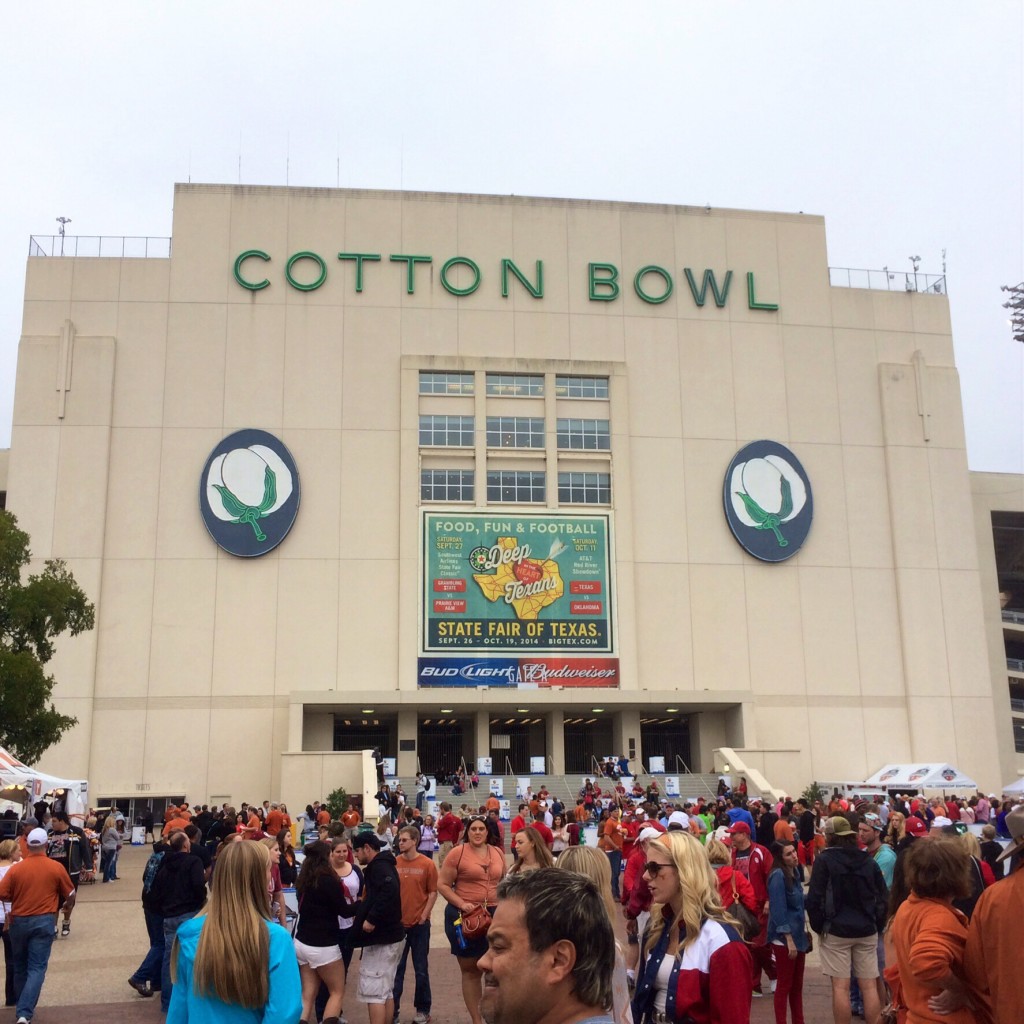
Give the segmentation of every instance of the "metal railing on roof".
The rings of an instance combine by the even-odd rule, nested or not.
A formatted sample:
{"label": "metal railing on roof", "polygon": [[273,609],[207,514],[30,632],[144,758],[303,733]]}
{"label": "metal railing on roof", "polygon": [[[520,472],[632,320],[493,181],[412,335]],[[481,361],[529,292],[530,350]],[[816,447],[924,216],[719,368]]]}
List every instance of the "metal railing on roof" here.
{"label": "metal railing on roof", "polygon": [[99,257],[122,258],[169,258],[171,253],[171,239],[167,237],[123,236],[75,236],[58,234],[46,236],[34,235],[30,236],[29,257]]}
{"label": "metal railing on roof", "polygon": [[875,270],[829,267],[829,281],[831,286],[903,292],[913,292],[944,295],[948,294],[945,275],[937,275],[914,272],[897,271],[886,268]]}

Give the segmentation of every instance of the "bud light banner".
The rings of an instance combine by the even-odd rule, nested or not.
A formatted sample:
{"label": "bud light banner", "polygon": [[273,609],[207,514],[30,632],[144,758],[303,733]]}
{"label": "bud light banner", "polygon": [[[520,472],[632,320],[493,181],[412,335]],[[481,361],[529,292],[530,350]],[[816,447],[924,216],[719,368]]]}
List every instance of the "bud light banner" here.
{"label": "bud light banner", "polygon": [[546,514],[428,513],[423,514],[422,654],[480,653],[499,657],[559,654],[589,655],[614,653],[611,565],[611,523],[609,514],[566,516]]}
{"label": "bud light banner", "polygon": [[619,687],[618,658],[575,658],[559,657],[537,658],[419,658],[418,663],[418,686],[423,687],[476,687],[485,686],[497,688],[603,687]]}

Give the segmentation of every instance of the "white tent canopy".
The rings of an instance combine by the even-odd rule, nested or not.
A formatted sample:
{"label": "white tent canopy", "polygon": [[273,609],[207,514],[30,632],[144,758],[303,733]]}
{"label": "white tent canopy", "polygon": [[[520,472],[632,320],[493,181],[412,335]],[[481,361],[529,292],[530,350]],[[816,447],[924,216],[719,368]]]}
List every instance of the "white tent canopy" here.
{"label": "white tent canopy", "polygon": [[891,790],[912,789],[953,789],[964,788],[977,789],[977,783],[949,764],[937,763],[928,764],[915,763],[911,764],[887,764],[863,783],[867,787],[877,787]]}
{"label": "white tent canopy", "polygon": [[72,780],[49,775],[26,765],[0,746],[0,798],[25,803],[27,808],[40,799],[48,799],[59,790],[65,793],[67,814],[83,818],[87,808],[88,792],[88,780]]}
{"label": "white tent canopy", "polygon": [[1002,793],[1005,795],[1024,795],[1024,778],[1018,778],[1018,779],[1002,788]]}

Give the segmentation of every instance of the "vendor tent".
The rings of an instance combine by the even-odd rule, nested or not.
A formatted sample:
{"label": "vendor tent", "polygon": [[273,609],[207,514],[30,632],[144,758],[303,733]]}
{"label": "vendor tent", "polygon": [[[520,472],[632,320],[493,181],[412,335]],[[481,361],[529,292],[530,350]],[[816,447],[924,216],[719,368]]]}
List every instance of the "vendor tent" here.
{"label": "vendor tent", "polygon": [[943,790],[963,788],[977,789],[977,783],[949,764],[936,763],[928,764],[912,763],[914,764],[888,764],[864,781],[865,787],[878,787],[889,790],[903,790],[938,789]]}
{"label": "vendor tent", "polygon": [[88,792],[88,780],[74,780],[53,776],[26,765],[0,746],[0,798],[30,805],[40,799],[49,800],[61,790],[65,795],[66,808],[69,815],[83,817],[87,808]]}
{"label": "vendor tent", "polygon": [[1020,778],[1002,788],[1002,794],[1010,796],[1017,796],[1024,795],[1024,778]]}

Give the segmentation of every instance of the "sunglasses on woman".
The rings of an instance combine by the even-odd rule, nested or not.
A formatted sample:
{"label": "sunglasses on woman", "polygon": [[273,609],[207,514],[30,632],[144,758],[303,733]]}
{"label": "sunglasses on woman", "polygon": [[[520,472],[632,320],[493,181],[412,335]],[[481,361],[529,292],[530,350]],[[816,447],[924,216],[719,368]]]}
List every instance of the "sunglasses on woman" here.
{"label": "sunglasses on woman", "polygon": [[644,869],[650,877],[655,878],[662,869],[673,867],[673,865],[662,862],[657,862],[648,860],[644,865]]}

